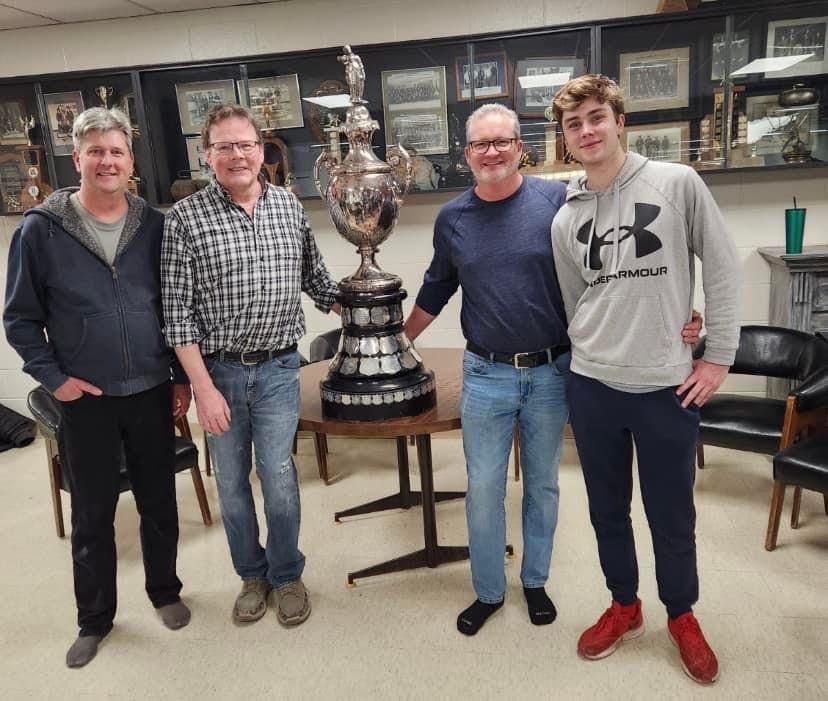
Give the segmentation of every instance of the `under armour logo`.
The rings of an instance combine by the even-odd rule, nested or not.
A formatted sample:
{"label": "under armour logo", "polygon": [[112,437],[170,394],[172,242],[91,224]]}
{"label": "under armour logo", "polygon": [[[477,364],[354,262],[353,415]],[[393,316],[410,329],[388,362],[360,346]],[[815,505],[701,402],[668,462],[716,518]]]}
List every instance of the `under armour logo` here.
{"label": "under armour logo", "polygon": [[[658,206],[642,203],[635,203],[635,218],[632,226],[620,226],[618,244],[622,243],[631,237],[634,237],[636,258],[641,258],[659,250],[662,246],[660,239],[652,232],[644,228],[656,219],[662,209]],[[610,228],[602,235],[593,236],[589,248],[584,257],[584,265],[591,270],[598,270],[602,269],[601,248],[613,244],[613,239],[608,240],[614,229]],[[580,243],[588,244],[593,221],[591,218],[579,228],[576,238]]]}

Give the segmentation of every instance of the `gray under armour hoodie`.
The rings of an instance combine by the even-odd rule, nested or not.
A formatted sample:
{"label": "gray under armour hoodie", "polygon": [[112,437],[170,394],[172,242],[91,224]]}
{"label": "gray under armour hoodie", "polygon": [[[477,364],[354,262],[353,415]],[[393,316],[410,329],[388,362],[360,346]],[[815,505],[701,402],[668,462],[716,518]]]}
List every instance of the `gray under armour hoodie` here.
{"label": "gray under armour hoodie", "polygon": [[684,165],[651,161],[629,152],[621,169],[606,191],[586,190],[584,177],[568,188],[566,202],[553,221],[552,236],[556,268],[565,305],[572,348],[572,371],[614,385],[666,387],[681,384],[692,371],[691,348],[682,341],[681,331],[692,312],[694,281],[694,255],[701,258],[707,335],[705,361],[731,366],[739,338],[738,302],[740,267],[735,246],[726,232],[724,220],[710,192],[694,170]]}

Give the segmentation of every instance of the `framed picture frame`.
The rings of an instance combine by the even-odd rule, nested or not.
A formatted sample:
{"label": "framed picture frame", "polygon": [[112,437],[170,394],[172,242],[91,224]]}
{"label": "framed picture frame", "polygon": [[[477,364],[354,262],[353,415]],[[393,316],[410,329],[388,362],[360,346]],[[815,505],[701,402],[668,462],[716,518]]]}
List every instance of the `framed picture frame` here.
{"label": "framed picture frame", "polygon": [[384,119],[384,127],[386,147],[398,143],[420,155],[447,153],[449,147],[445,66],[435,66],[422,68],[383,71],[381,77]]}
{"label": "framed picture frame", "polygon": [[54,155],[69,155],[73,152],[72,133],[72,128],[75,117],[85,110],[82,94],[79,90],[70,92],[43,94],[49,125],[49,131]]}
{"label": "framed picture frame", "polygon": [[299,89],[298,74],[285,75],[252,79],[248,79],[249,104],[246,104],[242,81],[238,81],[238,93],[243,103],[251,109],[262,130],[278,130],[303,127],[304,123],[301,98]]}
{"label": "framed picture frame", "polygon": [[583,75],[586,71],[586,60],[575,57],[540,57],[517,60],[514,75],[514,91],[515,109],[520,117],[544,117],[544,111],[551,103],[560,86],[569,79]]}
{"label": "framed picture frame", "polygon": [[623,145],[627,151],[633,152],[655,161],[662,161],[689,164],[690,160],[690,141],[689,137],[690,121],[676,121],[672,122],[626,126],[623,133]]}
{"label": "framed picture frame", "polygon": [[[730,45],[731,59],[730,71],[735,71],[747,65],[750,59],[750,32],[746,30],[740,30],[733,33],[733,38]],[[720,81],[724,79],[724,65],[725,43],[726,33],[715,33],[712,38],[711,55],[711,81]]]}
{"label": "framed picture frame", "polygon": [[783,70],[765,73],[765,78],[773,78],[820,74],[828,72],[828,17],[810,17],[803,18],[773,21],[768,22],[766,56],[771,58],[813,53],[811,57]]}
{"label": "framed picture frame", "polygon": [[507,57],[505,52],[475,55],[475,62],[473,68],[468,62],[467,56],[456,57],[455,65],[457,101],[467,101],[471,99],[471,84],[473,78],[474,84],[474,95],[476,99],[488,99],[509,96],[509,81]]}
{"label": "framed picture frame", "polygon": [[200,133],[210,109],[215,105],[237,101],[233,79],[226,80],[207,81],[179,84],[175,86],[182,132],[184,134],[195,134]]}
{"label": "framed picture frame", "polygon": [[689,47],[678,47],[668,49],[621,54],[619,58],[620,86],[625,96],[625,108],[628,113],[667,109],[685,108],[689,106]]}
{"label": "framed picture frame", "polygon": [[187,149],[189,168],[191,179],[210,179],[211,175],[211,169],[207,162],[206,154],[203,148],[201,135],[185,137]]}
{"label": "framed picture frame", "polygon": [[27,135],[28,129],[25,123],[25,107],[23,103],[19,101],[8,101],[4,102],[0,102],[0,145],[21,145],[28,144],[28,139]]}

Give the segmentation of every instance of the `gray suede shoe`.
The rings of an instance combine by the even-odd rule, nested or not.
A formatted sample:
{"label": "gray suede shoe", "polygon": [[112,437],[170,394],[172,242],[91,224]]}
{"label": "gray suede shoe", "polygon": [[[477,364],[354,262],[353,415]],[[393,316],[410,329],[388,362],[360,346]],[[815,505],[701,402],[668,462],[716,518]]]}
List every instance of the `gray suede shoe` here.
{"label": "gray suede shoe", "polygon": [[93,635],[89,636],[79,636],[69,649],[66,655],[66,665],[70,668],[77,668],[82,667],[89,663],[96,655],[99,644],[104,636]]}
{"label": "gray suede shoe", "polygon": [[309,617],[311,610],[309,595],[301,579],[295,581],[279,587],[274,591],[277,599],[277,618],[280,624],[290,627],[301,624]]}
{"label": "gray suede shoe", "polygon": [[243,580],[242,589],[235,602],[232,615],[235,622],[240,623],[246,623],[256,621],[264,615],[267,609],[267,598],[272,588],[269,582],[263,579],[252,578]]}

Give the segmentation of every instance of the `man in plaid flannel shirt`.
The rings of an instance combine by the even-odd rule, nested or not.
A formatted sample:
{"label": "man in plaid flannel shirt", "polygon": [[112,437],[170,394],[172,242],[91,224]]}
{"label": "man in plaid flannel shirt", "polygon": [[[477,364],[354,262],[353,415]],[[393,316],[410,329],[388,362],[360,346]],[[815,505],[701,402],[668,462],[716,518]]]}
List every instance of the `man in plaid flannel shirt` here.
{"label": "man in plaid flannel shirt", "polygon": [[[251,111],[238,105],[220,105],[210,111],[202,132],[203,146],[215,175],[206,188],[177,203],[167,214],[162,251],[162,291],[168,343],[173,346],[193,386],[199,422],[205,430],[215,470],[222,515],[233,564],[244,584],[232,611],[236,622],[251,622],[263,617],[271,589],[276,591],[278,621],[285,626],[298,625],[310,615],[310,600],[301,579],[305,559],[298,546],[300,501],[291,448],[299,413],[299,356],[295,345],[306,329],[299,294],[306,291],[324,313],[335,307],[336,286],[325,266],[299,201],[294,195],[267,182],[261,174],[264,155],[260,130]],[[253,452],[261,485],[268,533],[266,547],[262,548],[249,477]]]}

